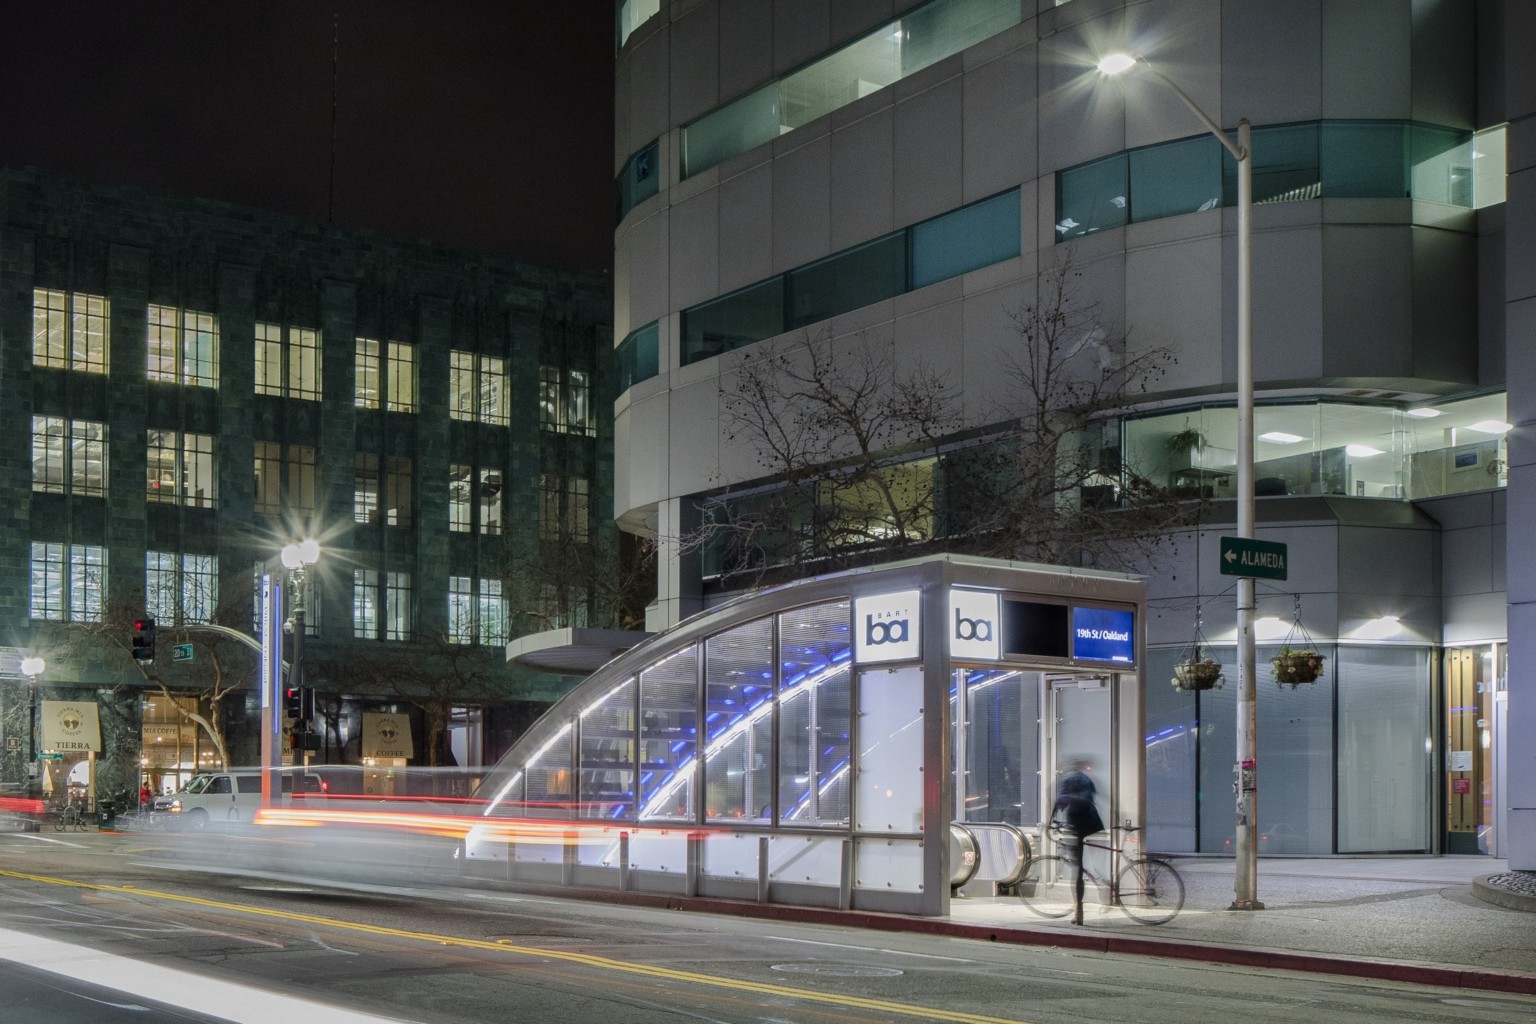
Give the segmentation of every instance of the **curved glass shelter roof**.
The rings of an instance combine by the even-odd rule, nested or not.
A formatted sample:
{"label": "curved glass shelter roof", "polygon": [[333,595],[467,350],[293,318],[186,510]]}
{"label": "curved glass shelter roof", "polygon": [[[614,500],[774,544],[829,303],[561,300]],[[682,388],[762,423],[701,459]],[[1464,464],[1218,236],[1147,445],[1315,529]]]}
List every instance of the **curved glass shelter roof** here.
{"label": "curved glass shelter roof", "polygon": [[[525,734],[488,774],[478,791],[486,821],[471,832],[464,851],[471,870],[524,879],[934,913],[946,913],[951,871],[965,854],[950,850],[956,818],[970,831],[1035,827],[1048,783],[1051,737],[1040,734],[1040,702],[1048,679],[1087,679],[1115,692],[1116,714],[1133,714],[1139,737],[1144,583],[1118,574],[942,555],[800,581],[743,596],[692,618],[619,656],[576,687]],[[1113,814],[1140,820],[1140,749],[1132,743],[1105,792]]]}

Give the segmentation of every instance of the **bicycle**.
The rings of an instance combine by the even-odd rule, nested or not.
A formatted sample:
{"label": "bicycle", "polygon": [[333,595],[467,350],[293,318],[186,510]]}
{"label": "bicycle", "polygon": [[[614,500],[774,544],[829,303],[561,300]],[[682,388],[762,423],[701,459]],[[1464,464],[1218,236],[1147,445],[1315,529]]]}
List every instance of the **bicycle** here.
{"label": "bicycle", "polygon": [[[1111,826],[1107,843],[1084,839],[1083,847],[1106,850],[1110,854],[1109,879],[1101,879],[1085,865],[1084,880],[1097,888],[1107,905],[1117,905],[1132,919],[1145,924],[1160,924],[1172,919],[1183,907],[1185,896],[1184,881],[1171,863],[1157,858],[1131,855],[1122,866],[1118,863],[1124,854],[1124,841],[1116,842],[1116,833],[1130,834],[1140,831],[1141,827],[1128,825]],[[1049,855],[1034,859],[1014,889],[1024,906],[1043,918],[1062,918],[1075,911],[1074,872],[1077,860],[1072,856]],[[1071,835],[1062,826],[1052,823],[1050,831],[1061,836]]]}
{"label": "bicycle", "polygon": [[89,831],[90,816],[80,804],[70,803],[61,808],[54,820],[53,825],[56,832],[63,832],[71,828],[82,832]]}

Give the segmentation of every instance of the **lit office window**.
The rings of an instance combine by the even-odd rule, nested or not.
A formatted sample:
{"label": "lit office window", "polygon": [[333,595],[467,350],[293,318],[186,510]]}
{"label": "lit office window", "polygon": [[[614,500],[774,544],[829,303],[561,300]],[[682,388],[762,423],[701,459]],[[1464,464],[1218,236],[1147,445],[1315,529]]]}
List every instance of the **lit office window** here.
{"label": "lit office window", "polygon": [[109,304],[106,297],[46,289],[34,289],[33,334],[33,360],[36,365],[102,374],[107,373]]}
{"label": "lit office window", "polygon": [[385,577],[385,631],[384,640],[409,641],[411,630],[411,607],[412,593],[411,574],[402,572],[386,572]]}
{"label": "lit office window", "polygon": [[449,472],[449,531],[466,533],[472,531],[473,490],[472,467],[464,464],[451,464]]}
{"label": "lit office window", "polygon": [[32,487],[34,491],[100,497],[105,495],[107,450],[104,425],[96,422],[48,416],[34,416],[32,431]]}
{"label": "lit office window", "polygon": [[391,341],[388,346],[387,387],[387,410],[407,413],[416,411],[416,397],[415,350],[413,345]]}
{"label": "lit office window", "polygon": [[477,422],[493,425],[505,425],[509,422],[505,362],[502,358],[455,350],[450,355],[450,416],[456,420]]}
{"label": "lit office window", "polygon": [[307,400],[319,400],[320,394],[319,333],[313,329],[258,322],[255,329],[255,389],[257,394],[282,395]]}
{"label": "lit office window", "polygon": [[150,429],[147,433],[146,451],[147,475],[147,500],[153,503],[178,504],[188,507],[213,507],[217,496],[214,471],[213,438],[209,435]]}
{"label": "lit office window", "polygon": [[479,533],[498,536],[502,532],[503,518],[503,475],[500,470],[485,468],[481,468],[478,495],[479,501]]}
{"label": "lit office window", "polygon": [[412,525],[413,513],[412,459],[399,456],[387,456],[384,461],[383,498],[384,521],[387,525],[407,527]]}
{"label": "lit office window", "polygon": [[379,512],[379,457],[374,453],[356,453],[354,461],[354,521],[361,523],[376,523],[380,521]]}
{"label": "lit office window", "polygon": [[107,566],[106,549],[102,546],[33,542],[31,546],[29,616],[35,620],[102,622]]}
{"label": "lit office window", "polygon": [[146,611],[163,624],[206,623],[211,621],[218,601],[218,573],[216,556],[148,551],[146,555]]}
{"label": "lit office window", "polygon": [[[285,459],[282,446],[278,442],[256,441],[254,445],[255,498],[254,509],[258,513],[271,515],[278,514],[283,510],[285,501],[294,510],[311,512],[315,511],[315,479],[316,457],[314,448],[307,446],[288,446]],[[283,486],[285,478],[287,482],[286,495]]]}
{"label": "lit office window", "polygon": [[381,404],[381,395],[380,386],[382,375],[382,368],[379,341],[360,337],[356,339],[355,360],[355,405],[362,408],[379,409]]}
{"label": "lit office window", "polygon": [[218,335],[216,318],[212,314],[152,304],[148,307],[147,374],[149,380],[183,385],[213,388],[217,386],[218,364]]}
{"label": "lit office window", "polygon": [[379,574],[376,570],[354,569],[353,601],[353,637],[363,639],[379,639]]}
{"label": "lit office window", "polygon": [[287,487],[285,496],[288,506],[296,511],[312,513],[317,510],[316,465],[316,450],[313,446],[289,445],[286,454],[286,471]]}
{"label": "lit office window", "polygon": [[450,642],[461,644],[503,645],[509,640],[509,609],[499,580],[477,579],[466,576],[449,576],[448,629]]}
{"label": "lit office window", "polygon": [[396,456],[381,457],[373,453],[357,453],[354,462],[354,518],[356,522],[409,527],[413,519],[412,482],[412,459]]}

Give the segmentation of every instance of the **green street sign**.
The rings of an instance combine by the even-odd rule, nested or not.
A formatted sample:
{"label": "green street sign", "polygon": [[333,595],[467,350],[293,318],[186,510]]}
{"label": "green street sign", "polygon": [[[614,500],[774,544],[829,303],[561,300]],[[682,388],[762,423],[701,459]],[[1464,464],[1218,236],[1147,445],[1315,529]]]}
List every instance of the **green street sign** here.
{"label": "green street sign", "polygon": [[1282,543],[1223,536],[1220,540],[1220,552],[1219,559],[1221,575],[1285,581],[1287,577],[1287,545]]}
{"label": "green street sign", "polygon": [[172,657],[173,662],[188,661],[194,660],[194,645],[190,643],[173,646]]}
{"label": "green street sign", "polygon": [[62,761],[64,756],[62,752],[42,752],[37,755],[39,760],[54,761]]}

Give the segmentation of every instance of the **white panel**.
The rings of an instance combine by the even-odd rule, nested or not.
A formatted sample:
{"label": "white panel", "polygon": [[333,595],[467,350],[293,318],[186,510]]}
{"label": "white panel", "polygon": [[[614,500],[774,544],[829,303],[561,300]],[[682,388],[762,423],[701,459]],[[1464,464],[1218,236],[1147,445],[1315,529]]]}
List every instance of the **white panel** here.
{"label": "white panel", "polygon": [[830,249],[830,140],[826,136],[810,141],[774,160],[772,185],[773,203],[772,257],[774,274],[783,272],[826,255]]}
{"label": "white panel", "polygon": [[[1127,349],[1139,353],[1161,345],[1171,348],[1178,362],[1156,386],[1173,390],[1222,380],[1222,243],[1220,237],[1209,236],[1127,252],[1125,267],[1126,321],[1130,326]],[[1186,216],[1185,221],[1200,219]]]}
{"label": "white panel", "polygon": [[1036,158],[1036,134],[1027,128],[1034,116],[1036,66],[1028,51],[1019,50],[968,72],[963,81],[962,137],[963,155],[963,175],[962,202],[973,202],[1017,185],[1023,177],[1033,177]]}
{"label": "white panel", "polygon": [[661,211],[631,226],[629,237],[629,301],[630,323],[642,325],[658,319],[667,313],[669,256],[668,217],[667,211]]}
{"label": "white panel", "polygon": [[1325,3],[1322,14],[1323,52],[1323,118],[1328,119],[1369,118],[1408,119],[1413,116],[1410,91],[1412,55],[1412,30],[1407,3],[1402,0],[1351,0],[1347,3]]}
{"label": "white panel", "polygon": [[684,874],[687,866],[687,848],[689,832],[663,830],[659,831],[639,831],[631,833],[629,845],[630,869],[672,874]]}
{"label": "white panel", "polygon": [[921,840],[875,839],[856,839],[853,886],[857,889],[909,892],[922,892],[924,847]]}
{"label": "white panel", "polygon": [[724,293],[764,280],[773,273],[772,252],[772,195],[773,163],[765,161],[721,182],[719,186],[719,288]]}
{"label": "white panel", "polygon": [[[671,430],[667,453],[657,456],[667,458],[671,477],[657,485],[672,495],[702,492],[725,482],[718,479],[720,432],[719,409],[719,386],[716,378],[710,377],[683,387],[677,387],[671,393]],[[750,459],[743,463],[733,463],[738,472],[751,475],[759,471]]]}
{"label": "white panel", "polygon": [[855,829],[864,832],[922,832],[923,808],[923,671],[918,665],[894,669],[869,669],[859,672],[858,693],[858,729],[859,755],[856,782]]}
{"label": "white panel", "polygon": [[712,189],[671,207],[671,226],[670,249],[672,259],[670,281],[672,291],[670,309],[683,309],[714,297],[720,293],[718,272],[719,213],[718,209],[719,189]]}
{"label": "white panel", "polygon": [[623,830],[615,828],[583,828],[576,849],[576,860],[580,866],[619,868],[620,835]]}
{"label": "white panel", "polygon": [[719,9],[718,4],[703,4],[671,23],[671,123],[682,124],[694,120],[718,105],[719,55],[718,47]]}
{"label": "white panel", "polygon": [[756,880],[758,876],[758,859],[760,836],[756,834],[734,833],[707,833],[702,840],[701,859],[701,874],[715,878],[742,878]]}
{"label": "white panel", "polygon": [[[1256,126],[1318,120],[1322,116],[1321,0],[1289,0],[1281,5],[1268,0],[1245,0],[1224,3],[1221,14],[1223,81],[1219,124],[1234,125],[1245,116]],[[1273,60],[1276,53],[1284,53],[1285,60]]]}
{"label": "white panel", "polygon": [[830,245],[833,250],[840,250],[887,233],[894,229],[892,202],[894,169],[890,157],[893,143],[894,117],[891,108],[887,107],[833,132],[831,139],[831,230]]}
{"label": "white panel", "polygon": [[769,846],[769,879],[791,883],[836,886],[840,884],[842,836],[793,836],[771,836]]}

